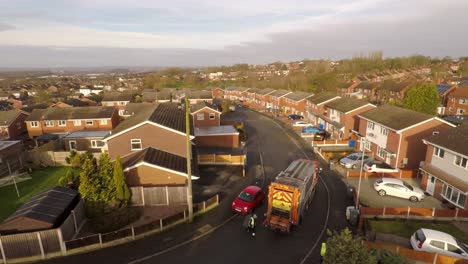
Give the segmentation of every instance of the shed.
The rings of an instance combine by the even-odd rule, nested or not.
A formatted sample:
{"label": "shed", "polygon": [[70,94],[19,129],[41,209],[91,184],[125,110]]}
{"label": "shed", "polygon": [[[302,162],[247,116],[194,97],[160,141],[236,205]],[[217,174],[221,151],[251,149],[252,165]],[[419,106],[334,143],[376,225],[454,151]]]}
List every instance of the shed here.
{"label": "shed", "polygon": [[33,197],[27,202],[19,208],[8,218],[0,225],[0,234],[3,235],[30,232],[50,229],[55,228],[60,226],[79,202],[79,195],[77,191],[67,188],[57,186],[45,192],[39,194]]}

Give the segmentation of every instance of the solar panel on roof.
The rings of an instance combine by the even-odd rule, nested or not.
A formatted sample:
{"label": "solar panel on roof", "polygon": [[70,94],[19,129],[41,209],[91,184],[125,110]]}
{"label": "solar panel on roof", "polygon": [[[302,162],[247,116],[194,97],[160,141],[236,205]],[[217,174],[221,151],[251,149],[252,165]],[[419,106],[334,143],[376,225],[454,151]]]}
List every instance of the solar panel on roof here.
{"label": "solar panel on roof", "polygon": [[447,84],[441,84],[437,85],[438,94],[441,95],[439,94],[443,94],[452,87],[450,86],[452,85]]}

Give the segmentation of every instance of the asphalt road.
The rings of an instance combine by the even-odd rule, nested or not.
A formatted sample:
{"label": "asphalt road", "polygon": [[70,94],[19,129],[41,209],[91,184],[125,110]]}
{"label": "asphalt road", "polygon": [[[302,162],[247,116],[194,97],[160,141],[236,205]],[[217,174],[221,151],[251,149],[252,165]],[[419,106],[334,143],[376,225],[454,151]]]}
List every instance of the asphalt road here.
{"label": "asphalt road", "polygon": [[[314,160],[314,155],[309,147],[304,145],[299,148],[291,137],[295,138],[296,143],[301,144],[301,140],[289,130],[290,137],[286,135],[281,128],[271,119],[249,110],[241,110],[235,114],[246,122],[246,129],[249,141],[247,145],[248,153],[248,163],[247,176],[240,181],[234,182],[224,194],[220,206],[211,212],[197,219],[193,224],[180,226],[170,231],[126,244],[93,252],[46,261],[48,263],[187,263],[301,263],[308,254],[310,256],[302,263],[318,263],[320,242],[326,239],[326,234],[323,229],[340,230],[347,226],[345,219],[345,207],[353,203],[346,195],[346,187],[339,178],[324,165],[324,170],[316,190],[316,194],[301,224],[288,235],[280,234],[268,230],[261,225],[266,211],[266,203],[256,211],[259,218],[256,237],[252,237],[241,228],[242,217],[236,217],[226,222],[212,233],[190,243],[185,242],[194,237],[193,230],[201,230],[194,235],[201,234],[205,230],[218,225],[233,215],[230,209],[232,200],[242,187],[252,184],[257,184],[267,190],[268,185],[280,171],[286,168],[292,160],[305,157],[304,153]],[[173,247],[162,254],[161,250]],[[264,176],[261,167],[262,162],[265,172]],[[328,209],[328,199],[330,199],[330,206]]]}

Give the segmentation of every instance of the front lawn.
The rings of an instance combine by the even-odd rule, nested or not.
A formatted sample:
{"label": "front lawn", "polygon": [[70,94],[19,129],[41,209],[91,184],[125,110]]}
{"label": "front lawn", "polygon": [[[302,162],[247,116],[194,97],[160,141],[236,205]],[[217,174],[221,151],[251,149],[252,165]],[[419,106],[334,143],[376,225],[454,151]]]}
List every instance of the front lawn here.
{"label": "front lawn", "polygon": [[5,186],[0,188],[0,223],[11,214],[19,207],[27,201],[33,196],[56,186],[59,178],[64,175],[70,167],[49,167],[47,168],[41,169],[33,171],[30,175],[32,179],[21,182],[17,184],[21,198],[18,198],[14,185]]}
{"label": "front lawn", "polygon": [[409,239],[414,232],[420,228],[424,228],[436,230],[450,234],[465,243],[468,243],[468,236],[459,229],[453,225],[449,223],[433,223],[429,222],[395,221],[375,221],[371,220],[369,222],[373,231],[376,232],[396,235],[407,238]]}

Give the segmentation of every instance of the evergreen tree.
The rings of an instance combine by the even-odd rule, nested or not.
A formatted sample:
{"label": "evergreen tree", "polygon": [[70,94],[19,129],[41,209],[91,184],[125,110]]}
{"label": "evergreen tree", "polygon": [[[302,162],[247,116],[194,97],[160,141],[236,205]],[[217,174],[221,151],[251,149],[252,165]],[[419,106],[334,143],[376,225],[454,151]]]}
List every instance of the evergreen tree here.
{"label": "evergreen tree", "polygon": [[125,180],[120,159],[120,156],[117,156],[116,163],[115,161],[113,175],[113,180],[115,192],[115,199],[119,201],[124,205],[126,205],[130,198],[130,191],[127,186]]}
{"label": "evergreen tree", "polygon": [[80,175],[80,182],[78,190],[82,198],[86,201],[95,202],[99,200],[99,189],[100,189],[97,170],[96,161],[94,158],[90,159],[87,155],[82,165]]}
{"label": "evergreen tree", "polygon": [[424,84],[414,87],[407,92],[403,103],[405,108],[432,115],[436,114],[437,107],[440,105],[440,101],[437,90],[435,84]]}
{"label": "evergreen tree", "polygon": [[113,198],[113,185],[112,181],[113,175],[113,167],[110,159],[108,154],[106,153],[102,153],[99,159],[99,167],[98,165],[100,186],[101,187],[99,191],[99,200],[106,203],[112,200]]}
{"label": "evergreen tree", "polygon": [[350,263],[373,264],[377,263],[376,257],[370,253],[370,251],[361,244],[361,238],[353,238],[351,231],[347,228],[338,233],[339,232],[334,231],[331,234],[329,230],[329,235],[333,235],[327,239],[327,248],[323,263],[328,264],[346,264]]}

